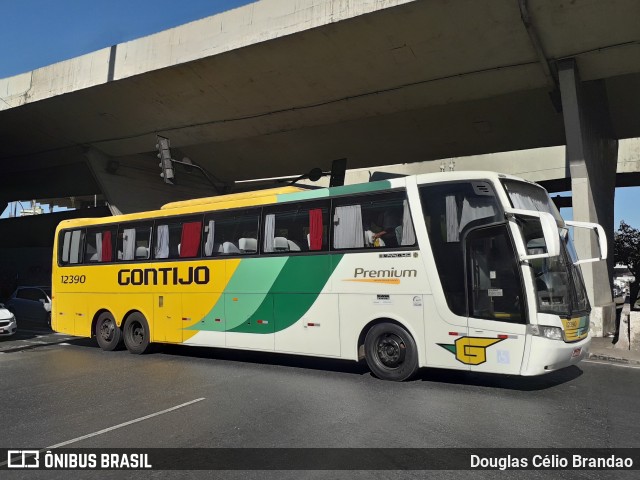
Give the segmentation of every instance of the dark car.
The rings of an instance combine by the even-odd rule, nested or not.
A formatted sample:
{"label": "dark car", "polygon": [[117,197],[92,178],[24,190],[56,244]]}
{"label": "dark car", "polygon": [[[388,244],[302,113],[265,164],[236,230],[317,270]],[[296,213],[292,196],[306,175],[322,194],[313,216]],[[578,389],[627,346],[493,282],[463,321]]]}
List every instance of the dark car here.
{"label": "dark car", "polygon": [[20,286],[15,290],[11,296],[5,303],[6,308],[13,312],[17,320],[21,322],[26,321],[39,325],[51,327],[51,288],[44,286]]}

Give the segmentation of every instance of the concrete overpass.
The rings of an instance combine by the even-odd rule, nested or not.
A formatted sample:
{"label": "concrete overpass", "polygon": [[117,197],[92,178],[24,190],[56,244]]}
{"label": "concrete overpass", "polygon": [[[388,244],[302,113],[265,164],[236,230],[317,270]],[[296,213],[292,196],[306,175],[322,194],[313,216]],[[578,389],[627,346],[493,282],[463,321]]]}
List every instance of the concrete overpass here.
{"label": "concrete overpass", "polygon": [[[241,179],[302,173],[315,166],[328,168],[332,159],[347,157],[350,169],[533,148],[566,145],[565,178],[570,178],[576,219],[597,221],[613,232],[613,193],[618,139],[640,137],[640,31],[637,27],[640,3],[632,0],[413,0],[263,0],[238,9],[0,81],[0,161],[4,174],[0,182],[0,203],[15,199],[102,194],[115,212],[151,208],[171,200],[209,194],[215,189],[203,178],[178,171],[179,186],[162,184],[154,149],[156,133],[170,138],[175,157],[187,156],[213,174],[218,192]],[[602,264],[584,268],[591,299],[605,317],[611,316],[607,269]],[[584,253],[592,249],[589,239],[577,240]]]}
{"label": "concrete overpass", "polygon": [[[497,171],[521,177],[544,186],[550,194],[571,191],[571,179],[566,162],[566,146],[556,146],[514,151],[446,158],[435,161],[430,161],[396,164],[347,170],[344,183],[350,184],[367,182],[373,179],[386,176],[409,175],[447,171],[465,171],[474,170]],[[616,187],[640,186],[640,138],[624,139],[619,141],[618,156],[616,166]],[[328,186],[330,180],[326,176],[317,182],[302,179],[301,184]]]}

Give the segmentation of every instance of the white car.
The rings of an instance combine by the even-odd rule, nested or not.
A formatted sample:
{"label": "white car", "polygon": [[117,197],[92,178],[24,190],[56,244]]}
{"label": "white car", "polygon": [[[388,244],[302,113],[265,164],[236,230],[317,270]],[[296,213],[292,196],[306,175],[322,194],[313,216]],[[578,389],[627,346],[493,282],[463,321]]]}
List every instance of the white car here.
{"label": "white car", "polygon": [[0,337],[6,336],[10,336],[16,333],[17,329],[17,324],[15,316],[9,310],[5,308],[3,304],[0,304]]}

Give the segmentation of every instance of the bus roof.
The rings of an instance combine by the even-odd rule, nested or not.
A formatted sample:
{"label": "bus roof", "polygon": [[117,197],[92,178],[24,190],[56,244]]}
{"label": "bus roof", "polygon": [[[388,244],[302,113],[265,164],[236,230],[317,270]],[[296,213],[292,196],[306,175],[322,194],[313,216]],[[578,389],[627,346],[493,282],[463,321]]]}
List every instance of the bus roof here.
{"label": "bus roof", "polygon": [[[174,215],[186,215],[192,213],[198,213],[209,210],[221,210],[270,204],[285,202],[317,199],[350,194],[363,193],[401,187],[406,184],[406,176],[387,180],[341,186],[316,189],[310,189],[291,185],[274,188],[173,202],[163,205],[161,209],[100,218],[80,218],[61,221],[59,228],[67,228],[75,226],[125,222]],[[487,171],[457,171],[455,172],[429,173],[415,176],[418,184],[437,182],[482,179],[496,180],[503,178],[526,181],[518,177]]]}
{"label": "bus roof", "polygon": [[237,201],[250,199],[254,200],[263,197],[292,193],[307,190],[300,187],[290,185],[286,186],[261,190],[250,191],[216,196],[199,198],[180,201],[171,202],[162,206],[161,210],[185,207],[189,207],[201,205],[209,205],[217,203],[233,202]]}

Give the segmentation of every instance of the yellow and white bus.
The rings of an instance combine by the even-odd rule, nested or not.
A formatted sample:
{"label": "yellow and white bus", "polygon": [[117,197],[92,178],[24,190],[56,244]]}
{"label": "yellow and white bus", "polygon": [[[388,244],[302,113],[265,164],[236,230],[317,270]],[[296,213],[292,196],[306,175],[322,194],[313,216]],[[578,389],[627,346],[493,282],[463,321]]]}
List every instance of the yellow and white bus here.
{"label": "yellow and white bus", "polygon": [[[544,188],[512,176],[486,172],[448,172],[405,177],[363,184],[310,190],[294,186],[170,203],[159,210],[111,217],[67,220],[58,225],[54,245],[52,325],[55,331],[95,338],[104,350],[113,350],[123,343],[131,353],[145,353],[153,342],[286,353],[365,361],[379,379],[406,380],[422,366],[519,375],[538,375],[577,363],[586,356],[589,345],[589,304],[578,263],[606,259],[606,241],[600,225],[563,221]],[[599,258],[577,260],[567,231],[570,224],[594,230],[601,241]]]}

